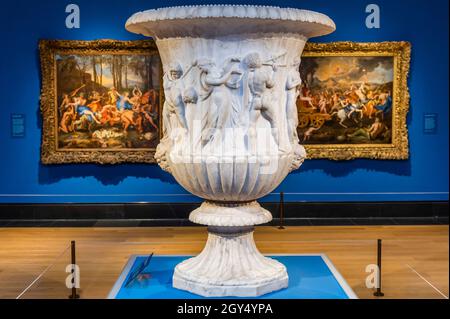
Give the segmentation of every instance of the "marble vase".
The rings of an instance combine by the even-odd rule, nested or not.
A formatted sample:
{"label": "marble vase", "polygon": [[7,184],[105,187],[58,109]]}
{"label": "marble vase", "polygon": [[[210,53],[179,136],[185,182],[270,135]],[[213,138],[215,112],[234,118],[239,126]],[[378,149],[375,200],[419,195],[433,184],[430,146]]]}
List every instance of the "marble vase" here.
{"label": "marble vase", "polygon": [[292,170],[299,168],[306,156],[304,148],[299,144],[296,128],[298,124],[296,104],[301,82],[299,71],[300,56],[308,38],[331,33],[335,28],[333,21],[323,14],[304,10],[262,6],[230,5],[206,5],[163,8],[136,13],[125,23],[128,31],[154,37],[160,53],[164,74],[163,81],[165,100],[163,111],[163,137],[157,148],[155,157],[161,168],[172,174],[185,189],[206,200],[202,205],[191,213],[189,218],[192,222],[208,226],[208,239],[205,247],[199,255],[184,261],[175,267],[172,286],[204,296],[256,296],[287,287],[288,275],[284,265],[273,259],[264,256],[258,251],[253,238],[254,226],[269,222],[272,218],[270,212],[261,207],[256,200],[272,192]]}

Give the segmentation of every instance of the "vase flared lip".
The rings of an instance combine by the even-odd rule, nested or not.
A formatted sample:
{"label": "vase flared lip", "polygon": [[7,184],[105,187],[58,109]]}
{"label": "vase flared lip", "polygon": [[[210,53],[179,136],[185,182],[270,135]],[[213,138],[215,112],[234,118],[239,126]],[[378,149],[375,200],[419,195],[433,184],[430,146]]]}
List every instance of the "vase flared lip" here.
{"label": "vase flared lip", "polygon": [[285,8],[273,6],[239,5],[194,5],[190,6],[178,6],[153,9],[135,13],[127,20],[125,27],[128,31],[148,36],[159,38],[182,37],[214,37],[254,33],[293,34],[298,34],[308,38],[329,34],[336,29],[334,22],[327,15],[312,11],[294,8]]}

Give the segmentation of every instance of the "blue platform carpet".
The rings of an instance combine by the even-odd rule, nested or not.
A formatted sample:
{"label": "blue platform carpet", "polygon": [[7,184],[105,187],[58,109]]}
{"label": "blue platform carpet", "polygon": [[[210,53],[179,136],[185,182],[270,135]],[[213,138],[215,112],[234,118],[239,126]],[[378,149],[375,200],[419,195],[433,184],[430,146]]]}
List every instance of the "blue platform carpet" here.
{"label": "blue platform carpet", "polygon": [[[290,255],[288,256],[270,256],[282,263],[287,267],[289,278],[289,287],[285,289],[264,295],[255,299],[343,299],[358,298],[325,255]],[[203,297],[184,291],[172,288],[172,278],[174,267],[183,260],[191,256],[153,256],[148,265],[143,271],[144,275],[139,276],[131,282],[127,282],[134,272],[142,266],[148,256],[132,256],[123,271],[110,293],[109,298],[122,299],[198,299]]]}

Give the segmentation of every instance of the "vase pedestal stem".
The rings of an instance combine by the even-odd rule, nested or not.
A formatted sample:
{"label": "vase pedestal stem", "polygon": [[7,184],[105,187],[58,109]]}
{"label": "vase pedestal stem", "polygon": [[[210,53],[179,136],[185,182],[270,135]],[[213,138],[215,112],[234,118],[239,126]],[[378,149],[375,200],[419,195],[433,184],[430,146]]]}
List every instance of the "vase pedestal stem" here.
{"label": "vase pedestal stem", "polygon": [[211,297],[234,296],[241,297],[254,297],[288,287],[288,276],[285,266],[274,259],[263,256],[256,247],[253,236],[254,226],[234,226],[230,227],[214,226],[209,226],[207,243],[202,252],[197,256],[186,260],[176,266],[173,278],[173,286],[202,296]]}

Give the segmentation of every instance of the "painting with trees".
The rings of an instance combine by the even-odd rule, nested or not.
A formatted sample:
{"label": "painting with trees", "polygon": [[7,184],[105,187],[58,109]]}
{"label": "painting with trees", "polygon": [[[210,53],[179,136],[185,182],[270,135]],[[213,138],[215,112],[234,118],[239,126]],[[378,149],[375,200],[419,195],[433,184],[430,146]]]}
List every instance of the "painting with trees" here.
{"label": "painting with trees", "polygon": [[391,139],[392,115],[393,57],[331,57],[307,57],[303,59],[301,71],[303,80],[302,92],[298,99],[299,121],[298,130],[303,144],[320,143],[390,143]]}
{"label": "painting with trees", "polygon": [[410,44],[405,42],[358,43],[348,42],[335,42],[323,44],[308,43],[302,56],[300,68],[302,83],[298,90],[297,107],[298,123],[297,132],[301,144],[305,145],[309,158],[350,159],[360,157],[394,159],[402,159],[408,157],[408,143],[406,123],[406,117],[409,105],[407,78],[409,68]]}
{"label": "painting with trees", "polygon": [[[52,150],[58,162],[91,162],[112,163],[128,161],[141,162],[153,162],[153,154],[159,142],[160,131],[161,79],[161,62],[156,48],[151,41],[116,41],[104,40],[100,41],[41,41],[41,55],[43,75],[48,71],[52,71],[53,79],[47,83],[43,77],[43,94],[52,95],[53,105],[47,109],[48,105],[51,101],[44,100],[47,104],[42,103],[42,108],[54,117],[52,139],[54,143]],[[53,88],[44,91],[45,83]],[[150,159],[142,157],[145,152]],[[47,70],[46,66],[51,66],[53,70]]]}

